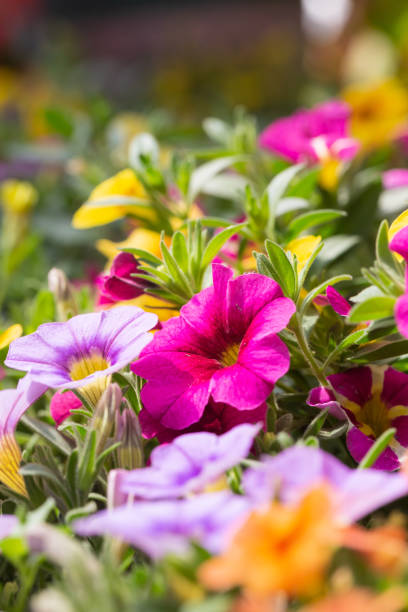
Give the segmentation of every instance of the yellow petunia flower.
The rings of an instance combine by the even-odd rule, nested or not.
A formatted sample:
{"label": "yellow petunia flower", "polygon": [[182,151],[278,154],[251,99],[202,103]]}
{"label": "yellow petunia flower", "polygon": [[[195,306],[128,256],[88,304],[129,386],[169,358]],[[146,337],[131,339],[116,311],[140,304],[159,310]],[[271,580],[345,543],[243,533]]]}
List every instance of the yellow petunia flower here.
{"label": "yellow petunia flower", "polygon": [[19,324],[14,324],[4,331],[5,332],[0,333],[0,349],[7,347],[10,343],[21,336],[23,332],[23,327]]}
{"label": "yellow petunia flower", "polygon": [[307,261],[321,241],[321,236],[307,235],[309,236],[300,237],[290,241],[286,247],[286,251],[290,251],[294,256],[295,254],[298,262],[298,272],[300,272],[304,267]]}
{"label": "yellow petunia flower", "polygon": [[22,181],[14,179],[8,179],[1,183],[0,190],[0,196],[3,207],[9,212],[20,215],[29,212],[36,203],[38,199],[38,192],[32,184],[26,181]]}
{"label": "yellow petunia flower", "polygon": [[[77,229],[84,229],[106,224],[121,218],[129,214],[136,214],[147,219],[154,217],[154,213],[148,206],[149,200],[143,186],[132,170],[128,168],[121,171],[112,177],[104,181],[93,190],[88,200],[75,212],[72,222],[73,226]],[[126,201],[130,198],[133,199],[133,202]]]}
{"label": "yellow petunia flower", "polygon": [[359,86],[351,86],[344,91],[342,96],[345,102],[351,106],[351,135],[361,141],[363,149],[369,150],[383,145],[389,142],[398,134],[398,130],[407,123],[408,115],[408,91],[396,80],[392,79],[375,84]]}

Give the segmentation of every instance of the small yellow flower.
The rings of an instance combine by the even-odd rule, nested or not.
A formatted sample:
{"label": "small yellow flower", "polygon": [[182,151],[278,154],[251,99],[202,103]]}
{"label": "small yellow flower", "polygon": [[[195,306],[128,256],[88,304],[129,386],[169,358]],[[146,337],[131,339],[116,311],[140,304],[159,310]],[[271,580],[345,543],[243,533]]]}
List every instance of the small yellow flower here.
{"label": "small yellow flower", "polygon": [[321,241],[321,236],[307,235],[309,236],[300,237],[290,241],[286,247],[286,250],[291,252],[292,254],[296,256],[298,263],[298,272],[300,272],[304,267],[307,261]]}
{"label": "small yellow flower", "polygon": [[[88,200],[78,209],[74,215],[72,223],[76,229],[84,229],[106,224],[121,218],[129,214],[136,214],[147,219],[151,219],[154,214],[148,205],[148,198],[143,186],[132,170],[128,168],[121,171],[112,177],[104,181],[92,191]],[[134,204],[124,203],[120,201],[122,197],[130,198],[134,198]]]}
{"label": "small yellow flower", "polygon": [[329,157],[321,160],[321,169],[319,175],[319,184],[328,191],[334,191],[337,187],[340,174],[342,166],[342,162],[340,160],[333,157]]}
{"label": "small yellow flower", "polygon": [[396,80],[392,79],[375,84],[349,87],[343,93],[343,99],[351,106],[351,135],[361,141],[362,147],[368,150],[381,146],[391,141],[397,134],[399,129],[407,122],[408,112],[408,91]]}
{"label": "small yellow flower", "polygon": [[30,211],[31,209],[36,203],[38,199],[38,193],[34,186],[30,182],[12,179],[8,179],[1,184],[0,191],[0,195],[3,207],[8,211],[17,214],[24,214]]}
{"label": "small yellow flower", "polygon": [[0,349],[7,347],[10,343],[21,336],[23,332],[23,327],[19,324],[14,324],[4,331],[5,332],[0,333]]}

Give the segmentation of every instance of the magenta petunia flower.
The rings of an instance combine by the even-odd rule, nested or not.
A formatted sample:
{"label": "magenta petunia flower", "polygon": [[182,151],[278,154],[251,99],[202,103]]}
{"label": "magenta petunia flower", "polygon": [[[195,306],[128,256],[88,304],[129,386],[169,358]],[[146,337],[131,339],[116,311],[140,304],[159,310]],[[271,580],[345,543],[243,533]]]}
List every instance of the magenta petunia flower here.
{"label": "magenta petunia flower", "polygon": [[396,433],[388,448],[379,456],[373,467],[385,470],[393,470],[400,467],[400,459],[408,445],[408,375],[386,366],[365,366],[352,369],[342,373],[332,375],[328,377],[332,389],[316,388],[311,391],[307,404],[321,408],[329,408],[332,413],[341,417],[341,410],[349,420],[350,426],[347,436],[347,445],[351,455],[359,463],[377,439],[383,432],[392,427],[396,428]]}
{"label": "magenta petunia flower", "polygon": [[187,496],[192,493],[202,492],[206,486],[214,484],[228,470],[247,457],[254,440],[261,426],[244,424],[236,427],[221,436],[205,432],[187,434],[180,436],[172,443],[159,446],[154,449],[150,456],[151,466],[124,472],[120,481],[121,491],[132,498],[151,500],[160,499],[168,499]]}
{"label": "magenta petunia flower", "polygon": [[[394,314],[398,329],[403,336],[408,338],[408,295],[407,291],[408,285],[408,265],[406,265],[405,275],[406,277],[406,282],[405,293],[397,299],[394,310]],[[408,262],[408,226],[404,227],[395,234],[389,244],[390,250],[395,252],[402,256],[406,263]]]}
{"label": "magenta petunia flower", "polygon": [[50,403],[50,413],[56,424],[59,425],[70,416],[72,411],[81,407],[83,402],[71,391],[67,391],[65,392],[56,392],[53,396]]}
{"label": "magenta petunia flower", "polygon": [[408,480],[404,474],[391,474],[373,469],[358,470],[349,468],[329,453],[317,448],[302,446],[294,446],[273,457],[265,456],[259,465],[248,469],[243,475],[243,489],[256,505],[267,503],[277,496],[283,503],[296,504],[303,498],[306,493],[315,487],[326,485],[331,494],[334,512],[338,520],[346,524],[357,521],[373,511],[399,498],[408,494]]}
{"label": "magenta petunia flower", "polygon": [[15,430],[18,423],[22,416],[35,401],[46,391],[47,387],[40,383],[34,382],[29,375],[19,381],[16,389],[8,389],[0,391],[0,403],[1,407],[0,416],[0,481],[7,485],[9,488],[23,496],[27,496],[27,493],[24,481],[19,471],[21,456],[21,452],[19,447],[15,438]]}
{"label": "magenta petunia flower", "polygon": [[226,491],[210,493],[180,500],[141,502],[116,508],[112,510],[105,510],[75,522],[74,530],[81,536],[104,535],[111,535],[127,542],[142,550],[154,559],[158,559],[170,554],[184,555],[190,550],[190,540],[196,541],[212,553],[218,553],[225,549],[232,536],[246,518],[251,506],[246,498]]}
{"label": "magenta petunia flower", "polygon": [[210,398],[209,402],[206,406],[202,416],[198,421],[186,428],[179,430],[164,427],[159,420],[154,419],[146,409],[142,409],[139,418],[143,436],[147,438],[157,437],[160,443],[169,442],[182,434],[206,431],[220,435],[225,433],[234,427],[238,425],[246,423],[250,424],[261,423],[265,424],[267,408],[267,404],[263,403],[258,407],[252,410],[238,410],[224,403],[216,403]]}
{"label": "magenta petunia flower", "polygon": [[317,296],[313,301],[317,306],[323,306],[330,305],[336,313],[342,316],[348,316],[351,309],[350,303],[335,289],[331,285],[326,290],[326,295],[321,294]]}
{"label": "magenta petunia flower", "polygon": [[346,103],[336,100],[332,100],[308,110],[301,110],[288,117],[279,119],[271,124],[260,134],[259,143],[261,147],[282,156],[288,160],[295,163],[305,161],[316,162],[325,157],[334,157],[341,160],[349,160],[355,156],[359,148],[359,142],[349,136],[349,123],[350,109]]}
{"label": "magenta petunia flower", "polygon": [[385,189],[391,189],[408,186],[408,169],[393,169],[383,172],[382,177],[382,181]]}
{"label": "magenta petunia flower", "polygon": [[138,356],[140,352],[150,341],[152,336],[146,332],[156,326],[158,316],[133,306],[122,306],[103,312],[78,315],[66,322],[48,323],[39,326],[36,332],[18,339],[11,343],[5,364],[9,367],[29,372],[33,380],[52,388],[66,389],[81,388],[81,392],[94,406],[109,382],[109,375],[123,368]]}
{"label": "magenta petunia flower", "polygon": [[184,429],[200,420],[211,397],[216,402],[225,403],[238,410],[252,410],[263,404],[271,392],[276,381],[289,370],[289,351],[277,335],[287,324],[295,310],[295,304],[289,299],[284,297],[278,284],[268,277],[254,273],[246,274],[234,279],[232,270],[219,264],[213,264],[213,286],[200,292],[181,308],[180,316],[170,319],[154,336],[153,340],[142,353],[139,361],[130,367],[134,372],[147,380],[140,394],[145,408],[156,422],[169,429]]}
{"label": "magenta petunia flower", "polygon": [[143,294],[144,290],[148,283],[135,278],[133,275],[140,271],[138,262],[132,254],[123,252],[115,257],[108,275],[99,276],[96,281],[100,294],[98,301],[98,305],[110,304],[133,299]]}

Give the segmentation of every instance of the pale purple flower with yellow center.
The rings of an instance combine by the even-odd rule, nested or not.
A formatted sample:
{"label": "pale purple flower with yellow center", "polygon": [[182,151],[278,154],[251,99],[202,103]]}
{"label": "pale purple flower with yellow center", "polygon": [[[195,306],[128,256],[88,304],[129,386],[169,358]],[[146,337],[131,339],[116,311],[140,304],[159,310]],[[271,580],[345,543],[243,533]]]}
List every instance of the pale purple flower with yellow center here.
{"label": "pale purple flower with yellow center", "polygon": [[78,315],[65,322],[47,323],[39,326],[36,332],[18,339],[11,343],[5,364],[9,367],[29,372],[33,380],[41,383],[50,388],[65,389],[80,389],[81,394],[94,406],[109,383],[111,374],[122,369],[135,359],[152,338],[147,332],[157,324],[157,316],[134,306],[122,306],[108,311]]}
{"label": "pale purple flower with yellow center", "polygon": [[396,428],[396,433],[389,446],[383,451],[374,464],[374,468],[385,470],[394,470],[400,467],[400,459],[408,446],[408,375],[386,366],[365,366],[352,369],[341,373],[328,376],[331,389],[321,387],[313,389],[309,395],[307,404],[324,409],[328,408],[330,412],[339,418],[349,419],[350,427],[347,434],[347,446],[352,457],[358,462],[362,460],[365,455],[380,435],[390,428]]}
{"label": "pale purple flower with yellow center", "polygon": [[271,124],[260,134],[259,141],[260,146],[283,157],[292,162],[315,162],[331,158],[342,160],[350,160],[355,156],[359,148],[359,142],[349,136],[349,125],[350,109],[343,101],[332,100],[307,110],[300,110],[290,116],[279,119]]}
{"label": "pale purple flower with yellow center", "polygon": [[27,496],[27,493],[24,481],[19,471],[21,458],[21,451],[15,438],[15,431],[17,424],[22,416],[33,403],[46,391],[47,387],[41,383],[35,382],[28,375],[20,380],[16,389],[8,389],[0,391],[0,481],[14,491],[23,496]]}
{"label": "pale purple flower with yellow center", "polygon": [[190,542],[195,541],[212,553],[218,553],[225,549],[233,535],[248,515],[251,508],[250,501],[243,496],[235,495],[227,490],[215,493],[209,493],[188,498],[165,501],[140,502],[119,507],[112,510],[105,510],[75,522],[74,529],[79,535],[85,536],[106,535],[113,536],[125,541],[142,550],[155,560],[170,554],[185,555],[190,549]]}
{"label": "pale purple flower with yellow center", "polygon": [[120,486],[121,491],[131,497],[148,500],[177,498],[205,490],[209,486],[216,486],[221,484],[225,489],[226,481],[220,483],[221,478],[227,470],[233,467],[247,457],[255,437],[261,428],[261,424],[255,425],[244,424],[233,428],[228,432],[220,436],[206,432],[185,434],[175,439],[172,443],[159,446],[154,449],[150,456],[151,466],[130,471],[123,471]]}
{"label": "pale purple flower with yellow center", "polygon": [[144,407],[155,421],[170,429],[183,429],[200,420],[210,400],[227,404],[238,410],[253,410],[263,404],[273,389],[274,383],[288,371],[290,358],[287,347],[277,335],[288,323],[295,310],[293,301],[284,297],[278,284],[268,277],[255,273],[244,274],[234,279],[232,270],[220,264],[213,264],[213,286],[200,292],[181,308],[180,315],[163,324],[163,328],[155,333],[153,340],[142,353],[139,360],[131,366],[132,371],[148,380],[141,392]]}
{"label": "pale purple flower with yellow center", "polygon": [[403,473],[391,474],[374,469],[357,470],[349,468],[330,454],[320,449],[303,446],[294,446],[273,457],[265,456],[257,467],[250,468],[243,474],[243,490],[253,501],[255,505],[266,504],[275,498],[287,504],[296,505],[311,489],[323,486],[329,492],[333,505],[333,511],[338,521],[347,524],[357,521],[377,509],[395,500],[408,494],[408,479]]}
{"label": "pale purple flower with yellow center", "polygon": [[[18,524],[18,520],[16,516],[8,514],[2,514],[0,517],[0,540],[4,539],[10,536],[15,530]],[[0,549],[1,551],[1,546]]]}

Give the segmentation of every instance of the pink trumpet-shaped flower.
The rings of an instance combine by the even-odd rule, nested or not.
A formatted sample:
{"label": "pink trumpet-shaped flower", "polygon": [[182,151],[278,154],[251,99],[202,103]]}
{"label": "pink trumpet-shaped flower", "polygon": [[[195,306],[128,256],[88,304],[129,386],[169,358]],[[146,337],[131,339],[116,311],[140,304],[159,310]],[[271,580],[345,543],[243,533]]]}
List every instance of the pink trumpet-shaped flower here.
{"label": "pink trumpet-shaped flower", "polygon": [[357,462],[361,461],[365,455],[381,434],[391,427],[396,429],[395,435],[389,446],[380,455],[372,467],[385,470],[393,470],[400,467],[400,459],[408,445],[408,375],[390,367],[380,366],[365,366],[356,368],[337,374],[328,377],[332,389],[319,387],[312,390],[309,395],[308,404],[324,409],[328,408],[332,414],[340,418],[349,420],[350,425],[347,437],[347,445],[350,453]]}
{"label": "pink trumpet-shaped flower", "polygon": [[210,399],[216,402],[227,404],[238,410],[253,410],[263,404],[271,392],[276,381],[289,370],[289,353],[285,344],[278,338],[277,333],[285,328],[295,310],[295,304],[289,299],[284,297],[278,284],[268,277],[254,273],[241,275],[234,280],[232,270],[219,264],[213,264],[213,286],[200,292],[181,308],[180,316],[169,320],[154,336],[153,341],[142,352],[139,360],[130,367],[133,371],[147,380],[140,394],[145,408],[154,420],[167,428],[182,430],[200,420]]}

